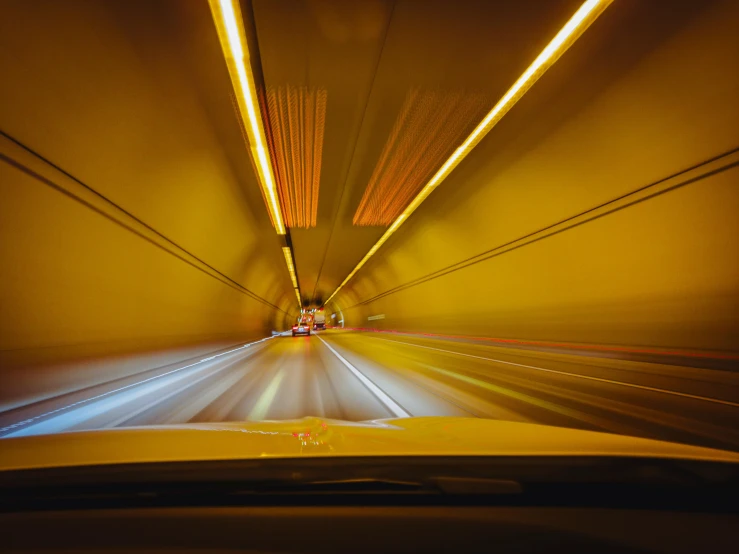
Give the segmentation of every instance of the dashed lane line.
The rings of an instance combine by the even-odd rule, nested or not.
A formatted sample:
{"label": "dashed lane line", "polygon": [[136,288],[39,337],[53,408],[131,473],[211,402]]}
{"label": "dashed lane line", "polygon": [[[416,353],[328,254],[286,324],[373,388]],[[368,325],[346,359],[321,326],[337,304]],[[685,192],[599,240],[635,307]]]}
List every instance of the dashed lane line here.
{"label": "dashed lane line", "polygon": [[272,404],[285,374],[284,367],[281,367],[278,371],[258,400],[254,407],[249,414],[247,420],[259,421],[264,419]]}

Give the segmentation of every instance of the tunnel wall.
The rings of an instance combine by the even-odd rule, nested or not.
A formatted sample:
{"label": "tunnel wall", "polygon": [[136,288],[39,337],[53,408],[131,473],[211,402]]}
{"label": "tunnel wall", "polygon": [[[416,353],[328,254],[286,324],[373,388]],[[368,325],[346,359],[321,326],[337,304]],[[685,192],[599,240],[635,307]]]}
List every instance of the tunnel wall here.
{"label": "tunnel wall", "polygon": [[[654,47],[644,47],[632,64],[625,64],[617,78],[594,85],[602,73],[597,66],[579,65],[584,49],[605,48],[597,60],[614,65],[622,51],[637,49],[638,36],[613,38],[611,51],[598,42],[609,26],[605,16],[573,47],[346,286],[330,307],[350,327],[522,339],[736,351],[739,347],[739,159],[739,73],[730,68],[739,67],[739,4],[723,1],[674,23],[672,28],[655,23],[653,32],[665,35]],[[571,86],[559,95],[553,83],[568,76]]]}
{"label": "tunnel wall", "polygon": [[[0,136],[0,258],[2,262],[2,282],[0,288],[0,366],[3,383],[0,406],[5,408],[44,396],[44,390],[62,391],[92,384],[269,335],[274,330],[288,327],[294,302],[289,296],[271,303],[164,236],[7,139]],[[264,261],[253,269],[270,275]],[[50,367],[64,374],[63,384],[58,381]]]}
{"label": "tunnel wall", "polygon": [[207,3],[162,2],[158,3],[21,2],[6,2],[0,24],[0,318],[0,409],[42,397],[49,391],[59,393],[269,335],[288,326],[298,309],[280,248],[282,241],[270,224],[230,96],[232,87],[223,58]]}
{"label": "tunnel wall", "polygon": [[13,351],[60,346],[128,341],[138,345],[188,343],[205,339],[228,340],[237,336],[264,336],[274,329],[286,327],[293,302],[288,296],[282,307],[266,300],[136,218],[5,138],[0,136],[0,194],[5,201],[0,204],[1,252],[3,267],[0,354],[7,359]]}

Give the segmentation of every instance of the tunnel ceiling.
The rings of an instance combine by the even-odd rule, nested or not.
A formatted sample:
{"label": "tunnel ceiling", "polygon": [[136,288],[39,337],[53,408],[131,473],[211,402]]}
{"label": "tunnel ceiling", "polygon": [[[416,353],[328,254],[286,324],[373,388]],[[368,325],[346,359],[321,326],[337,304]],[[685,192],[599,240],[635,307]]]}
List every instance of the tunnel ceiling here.
{"label": "tunnel ceiling", "polygon": [[[302,295],[314,300],[326,299],[384,232],[389,223],[499,99],[581,3],[577,0],[506,2],[471,1],[459,2],[438,1],[416,2],[368,1],[362,2],[270,0],[255,0],[252,7],[268,104],[270,127],[281,143],[277,156],[277,166],[293,165],[290,176],[298,175],[309,189],[301,205],[305,215],[302,226],[290,229]],[[320,168],[316,168],[315,149],[321,152]],[[322,98],[323,107],[318,107],[315,98]],[[313,184],[318,170],[318,186]]]}
{"label": "tunnel ceiling", "polygon": [[[256,0],[242,3],[244,17],[254,20],[270,131],[283,141],[273,152],[276,168],[307,192],[283,208],[292,225],[291,236],[303,298],[325,301],[383,233],[389,222],[503,94],[580,5],[580,0],[469,1],[426,1]],[[9,78],[24,85],[3,92],[3,131],[238,281],[271,303],[287,306],[294,298],[278,237],[272,229],[234,108],[232,89],[207,2],[119,1],[101,3],[71,2],[62,7],[52,0],[32,7],[24,2],[9,3],[15,17],[44,41],[27,41],[17,33],[7,33],[8,52],[22,52],[22,56],[4,59]],[[249,225],[224,222],[223,203],[242,213]],[[299,113],[300,122],[290,121],[291,113]]]}

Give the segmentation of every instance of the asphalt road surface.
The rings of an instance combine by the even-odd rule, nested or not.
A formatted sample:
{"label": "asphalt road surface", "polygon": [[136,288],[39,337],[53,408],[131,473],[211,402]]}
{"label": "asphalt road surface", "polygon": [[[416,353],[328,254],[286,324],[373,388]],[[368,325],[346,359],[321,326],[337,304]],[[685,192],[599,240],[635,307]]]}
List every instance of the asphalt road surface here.
{"label": "asphalt road surface", "polygon": [[357,421],[411,416],[448,416],[479,417],[571,427],[739,450],[739,372],[645,361],[527,348],[512,348],[488,344],[409,335],[328,330],[308,337],[278,336],[61,395],[0,414],[0,436],[7,437],[75,430],[172,423],[293,419],[308,416]]}

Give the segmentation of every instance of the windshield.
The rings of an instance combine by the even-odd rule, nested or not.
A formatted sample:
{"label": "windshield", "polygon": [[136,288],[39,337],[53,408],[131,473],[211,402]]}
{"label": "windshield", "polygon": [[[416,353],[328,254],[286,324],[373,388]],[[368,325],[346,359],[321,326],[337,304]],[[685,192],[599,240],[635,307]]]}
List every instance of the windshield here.
{"label": "windshield", "polygon": [[[707,448],[739,453],[739,72],[739,2],[630,2],[598,0],[412,2],[408,1],[70,1],[61,2],[3,1],[0,31],[0,447],[16,453],[10,467],[132,461],[155,457],[310,456],[648,455],[709,459]],[[141,435],[154,427],[186,433],[187,443]],[[222,431],[208,448],[197,445],[203,430]],[[86,448],[71,450],[68,432],[75,434]]]}

